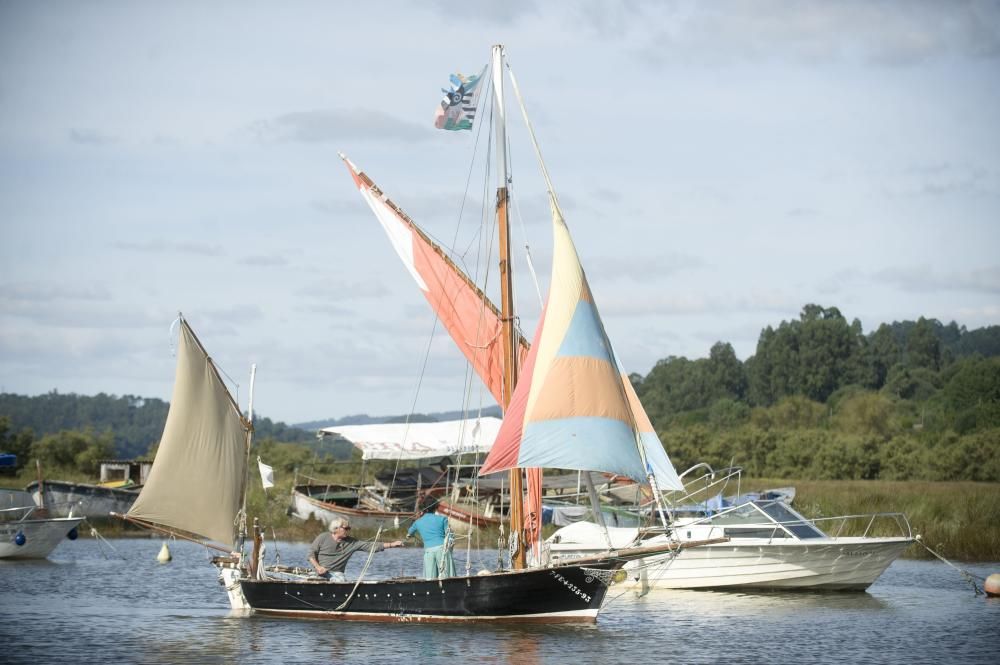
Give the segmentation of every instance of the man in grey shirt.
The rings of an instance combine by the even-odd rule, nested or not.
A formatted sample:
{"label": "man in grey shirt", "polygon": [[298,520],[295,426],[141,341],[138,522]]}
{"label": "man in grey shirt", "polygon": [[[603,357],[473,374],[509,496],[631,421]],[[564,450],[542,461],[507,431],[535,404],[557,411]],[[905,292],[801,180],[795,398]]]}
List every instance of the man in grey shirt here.
{"label": "man in grey shirt", "polygon": [[403,547],[403,542],[399,540],[383,544],[357,540],[349,535],[351,527],[347,518],[335,518],[330,522],[329,531],[318,535],[310,547],[308,560],[318,575],[332,581],[345,582],[346,578],[344,572],[348,561],[353,554],[358,551],[373,548],[375,552],[379,552],[386,548]]}

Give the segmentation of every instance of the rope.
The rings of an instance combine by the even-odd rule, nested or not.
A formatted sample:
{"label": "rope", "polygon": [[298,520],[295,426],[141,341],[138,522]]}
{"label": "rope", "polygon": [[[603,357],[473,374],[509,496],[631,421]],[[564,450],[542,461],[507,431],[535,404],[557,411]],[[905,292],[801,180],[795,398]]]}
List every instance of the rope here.
{"label": "rope", "polygon": [[368,556],[361,572],[350,593],[343,603],[332,611],[341,611],[349,604],[356,592],[359,586],[364,579],[374,555],[382,529],[381,522],[375,536],[372,547],[369,549]]}
{"label": "rope", "polygon": [[984,583],[986,578],[972,573],[966,570],[959,568],[926,545],[920,535],[917,535],[915,540],[924,547],[927,551],[946,564],[954,569],[965,578],[965,579],[972,587],[976,595],[985,595],[984,592],[976,582],[976,579]]}
{"label": "rope", "polygon": [[[447,564],[448,559],[453,559],[453,552],[455,541],[455,537],[449,526],[446,527],[445,535],[442,550],[442,555],[438,562],[438,579],[444,577],[448,567]],[[467,572],[469,567],[467,562]]]}
{"label": "rope", "polygon": [[90,525],[90,535],[98,541],[100,551],[105,558],[110,558],[104,553],[103,544],[107,544],[110,549],[117,555],[124,560],[126,557],[116,550],[112,544],[108,541],[98,532],[96,528]]}

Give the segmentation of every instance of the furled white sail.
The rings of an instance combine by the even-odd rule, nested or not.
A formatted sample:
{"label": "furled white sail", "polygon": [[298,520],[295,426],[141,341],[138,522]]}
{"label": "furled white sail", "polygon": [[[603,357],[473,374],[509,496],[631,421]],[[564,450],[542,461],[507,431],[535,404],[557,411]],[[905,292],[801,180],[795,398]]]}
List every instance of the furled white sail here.
{"label": "furled white sail", "polygon": [[247,460],[247,424],[207,354],[186,322],[181,318],[175,385],[167,419],[151,472],[138,498],[126,515],[162,526],[180,529],[235,548],[235,522],[241,507]]}

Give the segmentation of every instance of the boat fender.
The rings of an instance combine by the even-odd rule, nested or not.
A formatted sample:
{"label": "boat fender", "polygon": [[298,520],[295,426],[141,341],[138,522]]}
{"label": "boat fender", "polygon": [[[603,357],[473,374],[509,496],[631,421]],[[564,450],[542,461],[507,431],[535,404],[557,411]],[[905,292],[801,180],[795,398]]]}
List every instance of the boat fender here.
{"label": "boat fender", "polygon": [[1000,596],[1000,573],[995,573],[988,576],[984,584],[984,590],[987,595],[993,597]]}
{"label": "boat fender", "polygon": [[164,542],[156,558],[158,562],[162,563],[166,563],[171,561],[172,557],[166,542]]}
{"label": "boat fender", "polygon": [[26,537],[22,531],[18,531],[15,536],[14,541],[17,546],[23,546],[27,541]]}
{"label": "boat fender", "polygon": [[76,527],[75,527],[69,531],[66,536],[69,540],[74,541],[78,538],[78,531]]}
{"label": "boat fender", "polygon": [[483,569],[477,572],[477,576],[481,576],[490,575],[491,573],[492,572],[486,569]]}

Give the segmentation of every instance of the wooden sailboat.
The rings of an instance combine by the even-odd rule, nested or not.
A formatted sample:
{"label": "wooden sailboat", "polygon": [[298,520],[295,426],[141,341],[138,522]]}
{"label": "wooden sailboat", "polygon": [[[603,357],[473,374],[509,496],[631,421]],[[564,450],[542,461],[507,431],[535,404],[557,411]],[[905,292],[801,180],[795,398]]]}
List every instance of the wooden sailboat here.
{"label": "wooden sailboat", "polygon": [[175,383],[167,418],[152,468],[139,496],[123,518],[144,527],[198,542],[223,554],[214,561],[219,567],[234,609],[246,609],[235,579],[256,563],[245,561],[241,555],[242,540],[247,533],[245,503],[252,435],[252,405],[245,418],[222,380],[212,360],[184,317],[179,315],[179,334]]}
{"label": "wooden sailboat", "polygon": [[[501,252],[501,309],[482,308],[483,296],[460,271],[433,273],[432,266],[448,266],[447,257],[428,243],[395,205],[391,204],[365,175],[348,161],[354,180],[388,232],[433,305],[446,311],[458,330],[463,325],[475,335],[460,338],[467,356],[506,411],[501,429],[481,473],[510,470],[510,570],[435,580],[398,580],[345,582],[275,580],[259,574],[239,581],[248,605],[262,614],[342,620],[416,621],[495,621],[564,622],[595,621],[613,575],[630,559],[676,550],[673,542],[650,548],[610,551],[594,557],[548,567],[527,568],[525,552],[532,539],[526,526],[540,525],[539,515],[523,508],[524,469],[547,467],[611,472],[654,483],[676,477],[651,429],[614,357],[558,203],[549,185],[555,246],[549,301],[522,369],[519,362],[524,346],[514,324],[508,237],[506,172],[501,176],[496,198]],[[502,117],[503,47],[495,46],[492,67],[497,114]],[[507,144],[502,123],[498,124],[496,140],[499,151]],[[528,472],[528,486],[540,486],[538,473]],[[428,286],[425,275],[439,281]]]}
{"label": "wooden sailboat", "polygon": [[[508,407],[506,417],[484,468],[491,470],[511,469],[511,569],[437,580],[363,580],[342,583],[285,574],[262,565],[259,528],[254,524],[249,535],[245,505],[252,434],[252,398],[249,418],[243,416],[201,343],[181,316],[174,395],[156,459],[142,492],[125,517],[134,522],[197,540],[226,554],[215,559],[234,608],[248,608],[263,614],[342,620],[594,622],[613,576],[630,559],[676,550],[677,544],[669,543],[650,548],[617,550],[555,566],[526,568],[524,552],[529,541],[525,525],[540,521],[521,507],[523,466],[606,471],[656,483],[673,471],[659,443],[650,446],[648,419],[639,418],[636,400],[613,355],[556,200],[553,193],[554,271],[548,307],[536,334],[536,342],[525,360],[524,381],[517,383],[517,371],[524,347],[514,327],[507,258],[502,258],[506,284],[497,323],[501,404]],[[506,175],[498,191],[498,217],[502,242],[510,250],[506,234]],[[494,47],[494,80],[502,80],[502,47]],[[247,534],[255,545],[248,558],[242,548]],[[573,404],[561,403],[558,394],[577,396]],[[528,473],[529,485],[536,484],[537,474]],[[580,371],[565,372],[567,362]],[[501,129],[496,142],[505,144]]]}

